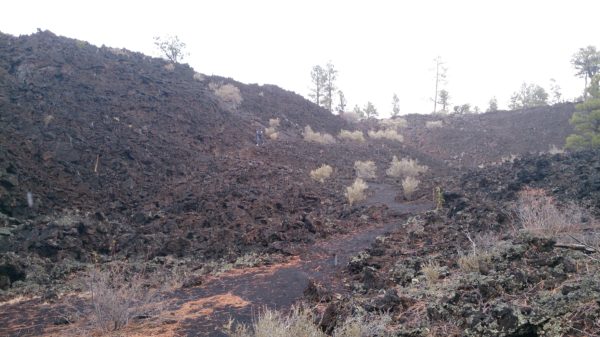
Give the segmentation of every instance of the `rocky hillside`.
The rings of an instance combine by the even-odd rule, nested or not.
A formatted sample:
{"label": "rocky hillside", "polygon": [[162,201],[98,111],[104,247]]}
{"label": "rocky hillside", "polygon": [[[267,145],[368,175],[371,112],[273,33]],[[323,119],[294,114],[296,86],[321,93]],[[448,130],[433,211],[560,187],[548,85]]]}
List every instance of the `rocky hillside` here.
{"label": "rocky hillside", "polygon": [[[239,256],[250,251],[273,252],[294,242],[306,242],[363,224],[360,220],[375,209],[360,204],[350,207],[344,197],[345,188],[355,179],[354,161],[373,160],[377,167],[377,181],[395,185],[401,198],[399,182],[384,175],[392,156],[415,158],[429,167],[414,198],[429,200],[432,187],[459,168],[498,160],[511,154],[548,150],[550,144],[561,145],[561,139],[571,131],[566,121],[573,105],[568,104],[525,111],[443,117],[441,127],[427,127],[425,123],[438,117],[407,115],[408,127],[398,130],[404,134],[404,142],[368,138],[363,142],[337,141],[331,145],[304,141],[304,126],[336,136],[340,130],[380,130],[387,127],[378,121],[351,123],[328,112],[296,94],[271,85],[246,85],[227,78],[201,75],[185,64],[173,64],[130,51],[90,45],[86,42],[60,37],[46,31],[18,38],[0,33],[0,252],[42,258],[47,265],[65,258],[86,262],[96,255],[150,258],[167,255],[207,259]],[[269,119],[279,119],[278,138],[258,147],[254,144],[255,129],[269,127]],[[310,179],[309,171],[327,163],[335,169],[331,179],[322,184]]]}

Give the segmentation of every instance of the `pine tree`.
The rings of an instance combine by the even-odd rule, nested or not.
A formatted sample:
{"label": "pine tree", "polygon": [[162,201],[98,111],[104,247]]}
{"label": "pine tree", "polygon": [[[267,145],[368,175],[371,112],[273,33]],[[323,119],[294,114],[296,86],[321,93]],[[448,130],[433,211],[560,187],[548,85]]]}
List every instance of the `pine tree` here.
{"label": "pine tree", "polygon": [[589,95],[585,101],[576,106],[576,111],[571,118],[570,121],[574,128],[576,133],[568,136],[566,140],[566,147],[571,149],[578,150],[593,148],[600,148],[600,75],[596,75],[592,80],[590,86],[587,91]]}

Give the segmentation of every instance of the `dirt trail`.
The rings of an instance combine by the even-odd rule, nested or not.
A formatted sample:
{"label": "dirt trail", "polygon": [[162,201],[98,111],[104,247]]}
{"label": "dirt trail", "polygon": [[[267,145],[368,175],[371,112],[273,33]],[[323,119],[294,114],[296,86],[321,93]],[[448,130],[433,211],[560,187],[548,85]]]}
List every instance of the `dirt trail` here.
{"label": "dirt trail", "polygon": [[[344,292],[344,286],[341,271],[353,255],[369,247],[377,237],[398,227],[406,216],[430,209],[432,204],[424,201],[402,204],[393,201],[398,188],[381,184],[370,184],[375,194],[365,202],[369,205],[385,204],[397,215],[396,220],[382,225],[375,225],[353,232],[320,241],[301,250],[302,252],[285,263],[267,266],[231,271],[206,281],[199,287],[176,291],[170,298],[168,307],[174,309],[170,314],[178,322],[155,329],[126,333],[130,336],[139,335],[151,336],[226,336],[222,331],[222,327],[231,317],[239,322],[250,323],[260,309],[266,307],[277,309],[289,307],[302,297],[304,290],[312,278],[336,292]],[[6,313],[13,312],[13,315],[1,314],[0,321],[0,335],[16,336],[33,335],[61,335],[60,329],[51,328],[52,322],[58,315],[37,301],[22,303],[0,307]],[[18,311],[29,313],[25,323],[22,316],[14,317]]]}
{"label": "dirt trail", "polygon": [[230,317],[239,322],[250,323],[260,308],[287,308],[298,300],[311,279],[317,280],[336,292],[344,291],[341,272],[352,256],[370,246],[376,238],[398,227],[406,216],[433,208],[431,202],[418,201],[406,204],[397,203],[394,198],[397,193],[397,187],[381,184],[369,184],[375,192],[367,201],[368,205],[385,204],[399,219],[379,226],[373,226],[332,239],[323,240],[307,248],[305,252],[285,264],[260,268],[241,274],[227,275],[209,282],[203,286],[181,293],[181,305],[185,305],[191,299],[195,299],[196,306],[186,314],[192,316],[180,323],[178,335],[195,336],[201,335],[216,336],[227,336],[221,332],[221,328]]}

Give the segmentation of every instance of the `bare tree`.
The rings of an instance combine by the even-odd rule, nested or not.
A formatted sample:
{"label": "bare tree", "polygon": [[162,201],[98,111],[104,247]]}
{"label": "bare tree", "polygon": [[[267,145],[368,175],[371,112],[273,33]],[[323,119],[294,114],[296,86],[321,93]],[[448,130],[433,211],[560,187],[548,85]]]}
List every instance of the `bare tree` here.
{"label": "bare tree", "polygon": [[434,108],[433,113],[437,112],[438,97],[439,93],[439,88],[441,84],[445,83],[446,75],[447,68],[444,67],[444,63],[439,55],[438,57],[434,59],[435,65],[436,76],[435,77],[435,91],[433,99],[434,104]]}
{"label": "bare tree", "polygon": [[174,63],[178,63],[184,58],[185,52],[186,44],[179,40],[178,36],[165,36],[161,37],[157,35],[154,39],[154,43],[164,56],[170,61]]}

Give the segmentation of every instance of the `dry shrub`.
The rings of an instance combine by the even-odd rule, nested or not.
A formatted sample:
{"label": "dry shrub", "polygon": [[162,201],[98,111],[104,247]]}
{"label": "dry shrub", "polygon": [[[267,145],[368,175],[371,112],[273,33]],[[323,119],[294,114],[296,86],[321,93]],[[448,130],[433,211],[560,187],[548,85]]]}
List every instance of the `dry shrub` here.
{"label": "dry shrub", "polygon": [[397,131],[393,129],[389,128],[389,129],[374,131],[376,130],[369,130],[368,133],[369,137],[375,139],[385,139],[392,140],[400,142],[403,142],[403,136],[397,133]]}
{"label": "dry shrub", "polygon": [[269,126],[273,128],[276,128],[280,126],[280,119],[278,118],[271,118],[273,119],[269,119]]}
{"label": "dry shrub", "polygon": [[205,76],[202,74],[198,72],[195,72],[193,76],[193,79],[197,81],[201,82],[205,80]]}
{"label": "dry shrub", "polygon": [[558,148],[556,145],[552,144],[550,147],[549,151],[548,153],[552,155],[560,154],[564,154],[566,150]]}
{"label": "dry shrub", "polygon": [[[234,327],[234,322],[230,321],[225,327],[225,333],[232,337],[328,337],[314,322],[316,318],[307,310],[296,307],[293,307],[290,313],[285,315],[273,310],[267,309],[261,312],[256,320],[249,326],[241,324]],[[386,329],[387,325],[391,323],[392,320],[389,314],[351,315],[339,326],[335,330],[332,337],[353,337],[390,336]]]}
{"label": "dry shrub", "polygon": [[389,168],[386,170],[386,174],[391,177],[412,176],[417,176],[418,174],[426,172],[428,169],[428,167],[423,165],[419,165],[417,160],[415,160],[408,158],[403,158],[399,160],[395,155],[393,158]]}
{"label": "dry shrub", "polygon": [[568,204],[560,210],[554,197],[548,195],[543,189],[526,188],[519,192],[518,204],[516,209],[518,218],[525,231],[545,237],[555,237],[562,233],[570,233],[578,230],[578,226],[584,216],[584,211],[578,206],[572,203]]}
{"label": "dry shrub", "polygon": [[358,130],[355,131],[341,130],[338,136],[339,139],[346,140],[364,142],[365,140],[364,136],[362,131],[358,131]]}
{"label": "dry shrub", "polygon": [[174,71],[175,69],[175,64],[171,63],[169,63],[164,66],[164,69],[170,72]]}
{"label": "dry shrub", "polygon": [[272,140],[276,140],[278,137],[279,133],[277,132],[275,127],[269,127],[265,129],[265,134]]}
{"label": "dry shrub", "polygon": [[365,191],[369,186],[360,178],[356,178],[353,184],[347,188],[345,195],[347,198],[350,205],[352,205],[356,202],[361,201],[366,199]]}
{"label": "dry shrub", "polygon": [[354,123],[359,121],[360,120],[360,116],[356,113],[351,111],[349,112],[345,112],[340,114],[340,117],[349,122],[350,122]]}
{"label": "dry shrub", "polygon": [[225,333],[232,337],[289,337],[293,336],[312,337],[328,337],[313,322],[314,320],[311,314],[306,310],[294,307],[288,315],[284,315],[279,312],[273,310],[267,309],[260,313],[258,318],[254,321],[251,327],[241,324],[234,327],[234,323],[232,320],[225,328]]}
{"label": "dry shrub", "polygon": [[311,178],[322,183],[324,183],[325,179],[329,178],[333,171],[332,167],[328,165],[325,164],[320,167],[316,169],[311,171],[310,174]]}
{"label": "dry shrub", "polygon": [[402,180],[402,185],[405,197],[408,199],[410,199],[416,190],[420,182],[419,180],[411,176],[408,176]]}
{"label": "dry shrub", "polygon": [[476,251],[474,250],[467,254],[459,254],[459,257],[457,261],[459,268],[463,271],[468,273],[473,272],[479,272],[481,264],[487,264],[491,263],[491,253],[483,251]]}
{"label": "dry shrub", "polygon": [[391,118],[389,119],[383,119],[379,121],[381,125],[385,126],[389,128],[404,128],[408,126],[408,123],[406,119],[402,118]]}
{"label": "dry shrub", "polygon": [[430,129],[443,127],[443,121],[439,120],[437,121],[427,121],[425,125],[426,127],[426,128]]}
{"label": "dry shrub", "polygon": [[421,270],[427,281],[430,285],[434,284],[439,280],[440,276],[440,272],[438,264],[435,262],[430,260],[423,266]]}
{"label": "dry shrub", "polygon": [[45,115],[43,119],[44,126],[47,127],[53,120],[54,119],[53,115]]}
{"label": "dry shrub", "polygon": [[332,336],[335,337],[351,337],[390,336],[392,335],[387,331],[387,327],[392,321],[391,316],[387,313],[381,313],[377,314],[363,314],[365,315],[357,314],[347,317],[345,321],[339,326],[335,330]]}
{"label": "dry shrub", "polygon": [[372,161],[357,161],[354,163],[354,167],[357,177],[362,178],[369,179],[376,178],[376,168],[377,170],[375,163]]}
{"label": "dry shrub", "polygon": [[161,311],[157,304],[159,302],[158,291],[149,289],[145,284],[144,276],[140,273],[132,272],[122,263],[110,264],[106,269],[101,270],[93,269],[90,273],[86,282],[91,295],[92,312],[91,313],[90,322],[94,329],[105,331],[113,331],[123,329],[133,317],[154,315]]}
{"label": "dry shrub", "polygon": [[231,84],[217,85],[219,84],[211,83],[210,82],[209,87],[219,99],[220,102],[225,105],[228,109],[235,110],[242,103],[243,99],[240,92],[239,88]]}
{"label": "dry shrub", "polygon": [[327,133],[322,133],[314,132],[311,127],[307,125],[304,130],[304,140],[311,142],[314,142],[322,144],[330,144],[335,143],[335,140],[333,136]]}

